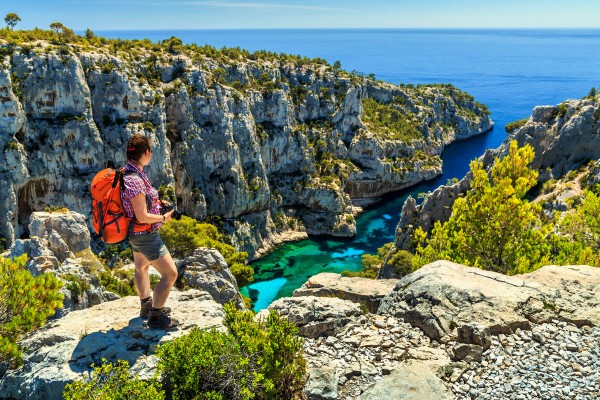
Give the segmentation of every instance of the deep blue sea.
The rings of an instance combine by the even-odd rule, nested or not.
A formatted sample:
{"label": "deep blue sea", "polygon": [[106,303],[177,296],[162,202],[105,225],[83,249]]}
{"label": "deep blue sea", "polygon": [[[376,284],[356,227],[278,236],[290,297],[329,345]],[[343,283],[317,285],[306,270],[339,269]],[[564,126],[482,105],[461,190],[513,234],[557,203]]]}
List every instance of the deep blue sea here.
{"label": "deep blue sea", "polygon": [[385,29],[331,30],[323,29],[297,30],[102,31],[97,33],[107,37],[136,39],[148,38],[155,41],[177,36],[185,43],[209,44],[216,47],[240,47],[252,51],[263,50],[323,58],[332,63],[339,59],[344,69],[374,75],[379,79],[395,83],[450,83],[474,96],[476,100],[488,106],[496,125],[493,131],[485,135],[449,146],[443,153],[444,174],[436,179],[390,196],[358,217],[356,238],[346,240],[315,238],[285,245],[254,264],[256,283],[241,289],[253,298],[256,310],[264,308],[276,298],[289,295],[315,273],[360,269],[361,254],[375,253],[378,247],[394,239],[394,232],[403,202],[407,195],[429,191],[453,177],[461,178],[467,171],[470,160],[479,156],[488,148],[497,147],[505,137],[504,124],[530,116],[533,106],[559,103],[570,98],[580,98],[586,95],[591,87],[600,87],[600,30],[566,30],[513,29],[507,30]]}

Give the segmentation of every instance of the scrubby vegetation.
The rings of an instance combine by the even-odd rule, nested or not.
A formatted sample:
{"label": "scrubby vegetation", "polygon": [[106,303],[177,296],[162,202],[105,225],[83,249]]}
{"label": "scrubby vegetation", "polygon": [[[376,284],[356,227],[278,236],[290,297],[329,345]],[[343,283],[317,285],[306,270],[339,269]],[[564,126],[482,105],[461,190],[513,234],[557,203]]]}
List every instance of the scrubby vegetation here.
{"label": "scrubby vegetation", "polygon": [[63,296],[59,292],[61,284],[54,274],[48,273],[34,277],[24,267],[27,260],[25,255],[12,260],[0,258],[0,363],[6,362],[15,366],[21,363],[21,348],[17,343],[22,335],[43,325],[48,317],[52,316],[57,308],[62,307]]}
{"label": "scrubby vegetation", "polygon": [[303,56],[272,52],[264,50],[252,52],[237,47],[217,49],[213,46],[207,45],[201,46],[194,44],[183,44],[180,38],[174,37],[155,43],[148,39],[109,39],[96,35],[92,30],[87,29],[84,35],[77,35],[70,29],[59,22],[53,22],[48,30],[37,28],[23,31],[19,30],[13,30],[8,27],[0,30],[0,39],[5,40],[8,45],[16,46],[29,45],[33,42],[45,41],[65,49],[76,49],[80,51],[93,50],[105,50],[109,53],[130,60],[146,52],[151,52],[157,55],[168,54],[175,56],[180,55],[186,55],[197,61],[203,57],[208,57],[216,61],[227,63],[235,62],[244,59],[268,61],[279,61],[283,63],[291,63],[299,66],[304,65],[317,65],[328,66],[333,69],[324,59],[318,58],[311,59]]}
{"label": "scrubby vegetation", "polygon": [[165,244],[175,258],[181,258],[189,256],[199,247],[215,248],[221,253],[227,262],[230,269],[236,278],[239,286],[243,286],[253,281],[254,270],[246,264],[248,254],[244,252],[237,252],[234,247],[230,244],[227,236],[219,232],[215,226],[207,223],[201,223],[192,218],[183,215],[180,221],[173,220],[163,226],[159,233]]}
{"label": "scrubby vegetation", "polygon": [[510,133],[519,129],[524,126],[527,122],[529,118],[525,118],[506,124],[505,129],[506,133]]}
{"label": "scrubby vegetation", "polygon": [[[300,399],[306,379],[306,364],[302,352],[302,341],[297,335],[297,328],[273,311],[264,320],[254,321],[254,312],[237,310],[233,304],[226,304],[224,323],[228,329],[228,333],[214,329],[208,330],[192,329],[189,333],[159,347],[157,354],[159,359],[156,377],[147,381],[142,381],[130,375],[126,362],[120,361],[116,364],[105,363],[95,368],[89,379],[67,385],[65,389],[65,400],[91,399],[114,399],[119,398],[162,399],[166,397],[176,400],[199,399],[226,400],[249,399]],[[162,388],[159,379],[165,384]]]}
{"label": "scrubby vegetation", "polygon": [[128,363],[120,359],[117,363],[107,363],[103,358],[103,364],[99,366],[95,367],[88,380],[84,381],[76,381],[66,385],[64,391],[64,400],[87,400],[96,399],[101,400],[124,399],[149,400],[161,400],[166,397],[157,379],[142,380],[135,376],[131,376]]}
{"label": "scrubby vegetation", "polygon": [[403,112],[392,105],[380,103],[371,98],[365,98],[362,103],[363,105],[363,120],[372,131],[381,132],[385,138],[392,140],[397,140],[410,141],[416,139],[422,139],[422,134],[418,129],[419,122],[412,120]]}
{"label": "scrubby vegetation", "polygon": [[352,271],[346,270],[342,272],[342,276],[355,277],[362,277],[376,279],[382,266],[385,262],[393,268],[397,274],[405,275],[413,271],[412,254],[408,251],[396,249],[393,243],[390,242],[379,248],[376,255],[366,254],[362,255],[362,267],[360,271]]}

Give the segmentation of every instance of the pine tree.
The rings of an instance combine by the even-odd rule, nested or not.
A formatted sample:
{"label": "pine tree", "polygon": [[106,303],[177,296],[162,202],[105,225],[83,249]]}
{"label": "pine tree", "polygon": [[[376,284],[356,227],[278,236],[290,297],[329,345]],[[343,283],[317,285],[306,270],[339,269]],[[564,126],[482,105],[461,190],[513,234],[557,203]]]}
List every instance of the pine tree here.
{"label": "pine tree", "polygon": [[20,17],[17,14],[13,13],[8,13],[5,17],[4,21],[6,22],[7,26],[8,27],[12,30],[13,30],[17,23],[21,21]]}
{"label": "pine tree", "polygon": [[489,174],[480,161],[472,161],[470,166],[473,177],[470,190],[465,196],[455,201],[450,219],[444,224],[436,223],[429,239],[420,228],[416,230],[417,254],[413,262],[420,265],[440,259],[444,259],[467,265],[508,274],[522,273],[538,268],[548,261],[550,247],[545,240],[551,228],[540,220],[541,207],[525,199],[525,195],[536,183],[538,173],[527,166],[534,158],[533,148],[528,145],[518,149],[516,141],[511,141],[509,150],[509,154],[493,166]]}
{"label": "pine tree", "polygon": [[554,263],[559,265],[572,264],[587,264],[595,266],[600,266],[600,196],[596,195],[593,191],[587,190],[581,204],[566,212],[562,215],[557,225],[557,236],[553,238],[553,244],[555,256]]}
{"label": "pine tree", "polygon": [[0,362],[10,362],[15,366],[21,362],[21,349],[17,343],[21,335],[43,325],[48,317],[52,316],[57,308],[62,307],[63,296],[59,292],[61,284],[54,274],[48,273],[34,277],[24,267],[26,260],[26,256],[21,256],[13,260],[0,258]]}

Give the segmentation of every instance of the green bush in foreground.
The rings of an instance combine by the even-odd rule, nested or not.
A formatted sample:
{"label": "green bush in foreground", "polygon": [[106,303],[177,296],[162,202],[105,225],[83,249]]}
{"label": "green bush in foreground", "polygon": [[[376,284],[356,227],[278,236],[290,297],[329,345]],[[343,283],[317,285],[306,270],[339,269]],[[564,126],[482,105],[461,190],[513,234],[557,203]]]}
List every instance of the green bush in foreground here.
{"label": "green bush in foreground", "polygon": [[228,304],[225,308],[224,324],[229,328],[229,334],[214,330],[206,331],[195,329],[188,334],[161,346],[157,354],[159,358],[158,370],[164,377],[173,391],[173,399],[292,399],[301,398],[306,374],[306,364],[302,354],[302,340],[296,336],[297,328],[273,312],[263,321],[255,322],[251,311],[237,311],[234,305]]}
{"label": "green bush in foreground", "polygon": [[22,335],[43,325],[48,317],[52,316],[57,308],[62,307],[63,296],[59,292],[61,284],[54,274],[43,274],[34,278],[24,267],[26,262],[26,256],[24,255],[13,260],[0,258],[0,362],[8,362],[15,366],[21,363],[21,349],[17,343]]}
{"label": "green bush in foreground", "polygon": [[104,364],[95,368],[88,379],[83,381],[76,381],[66,385],[63,394],[65,400],[123,400],[127,399],[146,400],[161,400],[165,398],[165,395],[156,379],[145,380],[140,380],[137,376],[132,377],[129,370],[129,366],[126,361],[120,360],[116,364],[108,363],[103,359]]}

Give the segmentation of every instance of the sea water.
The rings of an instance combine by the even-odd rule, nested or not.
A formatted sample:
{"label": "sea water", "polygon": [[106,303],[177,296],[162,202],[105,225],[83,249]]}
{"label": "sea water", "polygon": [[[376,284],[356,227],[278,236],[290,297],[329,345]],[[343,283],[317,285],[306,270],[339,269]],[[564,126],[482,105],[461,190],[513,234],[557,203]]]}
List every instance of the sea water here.
{"label": "sea water", "polygon": [[394,234],[403,202],[408,195],[415,197],[421,192],[431,191],[451,178],[461,178],[467,171],[470,160],[482,155],[486,148],[496,148],[505,138],[504,124],[528,117],[535,105],[556,104],[570,98],[580,98],[586,95],[591,87],[600,87],[600,30],[580,29],[464,29],[296,29],[292,30],[197,30],[175,31],[107,31],[98,33],[104,36],[134,39],[148,38],[155,41],[177,36],[185,43],[209,44],[216,47],[240,47],[251,51],[262,50],[322,58],[332,63],[339,60],[345,70],[375,75],[378,79],[395,83],[450,83],[474,96],[476,100],[489,106],[495,126],[492,132],[449,146],[443,153],[443,175],[433,180],[387,196],[383,201],[357,217],[357,237],[349,239],[314,238],[284,245],[252,265],[255,270],[255,283],[241,289],[255,301],[255,309],[262,309],[279,297],[289,296],[310,277],[318,273],[361,269],[361,255],[376,252],[381,245],[394,240]]}

